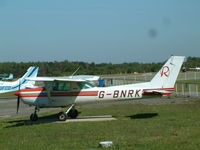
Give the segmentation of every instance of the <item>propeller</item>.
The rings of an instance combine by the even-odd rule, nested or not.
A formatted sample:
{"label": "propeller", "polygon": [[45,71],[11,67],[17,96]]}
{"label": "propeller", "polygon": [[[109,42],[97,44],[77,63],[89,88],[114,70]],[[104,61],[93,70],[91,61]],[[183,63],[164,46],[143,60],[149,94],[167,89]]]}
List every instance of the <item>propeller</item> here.
{"label": "propeller", "polygon": [[20,88],[21,84],[20,86],[21,83],[19,79],[19,89],[17,93],[15,94],[18,96],[17,99],[17,113],[18,115],[20,101]]}

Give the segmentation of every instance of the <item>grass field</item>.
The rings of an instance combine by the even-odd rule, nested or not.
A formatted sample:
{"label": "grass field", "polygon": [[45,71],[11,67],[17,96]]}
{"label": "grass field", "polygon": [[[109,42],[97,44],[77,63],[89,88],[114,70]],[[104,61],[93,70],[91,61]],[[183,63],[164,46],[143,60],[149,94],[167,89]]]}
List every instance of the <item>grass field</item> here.
{"label": "grass field", "polygon": [[[53,122],[49,123],[31,124],[27,124],[28,117],[23,118],[0,121],[0,150],[7,150],[48,150],[52,149],[57,150],[63,149],[68,150],[104,149],[97,146],[100,141],[110,140],[113,141],[113,147],[108,149],[115,150],[177,150],[199,150],[200,144],[200,100],[192,100],[188,102],[181,104],[144,105],[142,104],[130,104],[116,105],[100,107],[79,109],[82,113],[80,115],[84,116],[91,115],[113,115],[118,120],[101,122],[85,122],[63,123],[57,123]],[[40,115],[40,117],[54,117],[54,111],[53,113]]]}
{"label": "grass field", "polygon": [[0,97],[15,97],[14,93],[16,92],[9,92],[7,93],[2,93],[1,92]]}

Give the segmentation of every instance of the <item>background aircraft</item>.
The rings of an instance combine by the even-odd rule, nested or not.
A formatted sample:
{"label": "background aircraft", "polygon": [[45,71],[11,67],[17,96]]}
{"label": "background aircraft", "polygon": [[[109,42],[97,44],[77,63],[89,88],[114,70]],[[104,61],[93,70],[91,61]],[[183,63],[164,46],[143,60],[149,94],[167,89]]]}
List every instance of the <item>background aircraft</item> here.
{"label": "background aircraft", "polygon": [[199,71],[200,71],[200,67],[197,67],[193,68],[189,68],[190,70]]}
{"label": "background aircraft", "polygon": [[40,68],[33,66],[31,67],[29,67],[29,68],[25,74],[24,73],[23,77],[19,78],[18,80],[14,81],[10,82],[12,81],[6,82],[8,81],[0,81],[0,93],[4,93],[8,92],[17,91],[20,89],[25,89],[27,87],[33,87],[35,83],[35,81],[29,81],[25,79],[28,77],[36,77],[38,73],[38,69]]}
{"label": "background aircraft", "polygon": [[[14,94],[18,96],[18,105],[20,99],[26,104],[33,106],[35,106],[35,113],[31,114],[30,119],[34,121],[38,119],[37,112],[39,108],[50,107],[67,107],[67,111],[58,113],[59,120],[66,120],[68,117],[75,118],[78,116],[78,112],[75,108],[75,103],[90,102],[110,100],[117,100],[136,99],[141,98],[145,96],[159,96],[172,94],[174,91],[174,85],[185,57],[181,56],[171,56],[170,58],[159,71],[150,82],[141,83],[125,85],[118,86],[104,87],[96,87],[89,81],[94,78],[92,76],[84,78],[80,76],[74,76],[62,78],[56,77],[51,78],[49,77],[43,77],[29,78],[26,80],[37,81],[42,81],[45,83],[45,87],[30,89],[21,90]],[[19,105],[16,106],[18,112]]]}
{"label": "background aircraft", "polygon": [[6,77],[2,78],[2,81],[10,81],[14,79],[14,77],[12,73],[10,73],[8,77]]}

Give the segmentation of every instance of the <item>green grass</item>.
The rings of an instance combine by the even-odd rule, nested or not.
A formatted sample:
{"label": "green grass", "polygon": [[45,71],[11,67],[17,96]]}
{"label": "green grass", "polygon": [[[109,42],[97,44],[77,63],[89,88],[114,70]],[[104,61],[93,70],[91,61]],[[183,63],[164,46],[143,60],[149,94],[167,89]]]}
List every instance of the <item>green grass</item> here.
{"label": "green grass", "polygon": [[[0,149],[5,150],[33,150],[37,149],[48,150],[50,149],[57,150],[63,149],[68,150],[82,150],[91,148],[102,149],[97,146],[100,141],[110,140],[114,142],[114,146],[108,150],[170,150],[198,150],[200,146],[200,103],[197,99],[196,101],[192,101],[182,104],[172,104],[152,105],[132,104],[116,105],[91,108],[80,108],[81,114],[82,116],[89,115],[112,115],[118,119],[114,121],[96,122],[85,122],[63,123],[57,123],[53,122],[49,123],[31,124],[27,124],[25,120],[29,117],[0,121]],[[52,113],[48,114],[44,114],[41,116],[51,117]]]}
{"label": "green grass", "polygon": [[0,97],[15,97],[14,93],[16,92],[9,92],[7,93],[2,93],[1,92]]}

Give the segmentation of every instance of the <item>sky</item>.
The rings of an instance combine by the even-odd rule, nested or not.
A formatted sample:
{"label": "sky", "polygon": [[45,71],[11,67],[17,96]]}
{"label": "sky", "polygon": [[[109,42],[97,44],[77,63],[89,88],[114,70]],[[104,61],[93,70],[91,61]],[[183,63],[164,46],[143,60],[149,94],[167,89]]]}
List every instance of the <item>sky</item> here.
{"label": "sky", "polygon": [[180,55],[185,56],[200,57],[200,0],[16,0],[0,0],[0,62],[6,62],[10,61],[15,62],[46,61],[78,61],[100,63],[110,63],[139,62],[143,63],[156,62],[162,62],[166,60],[172,55]]}

